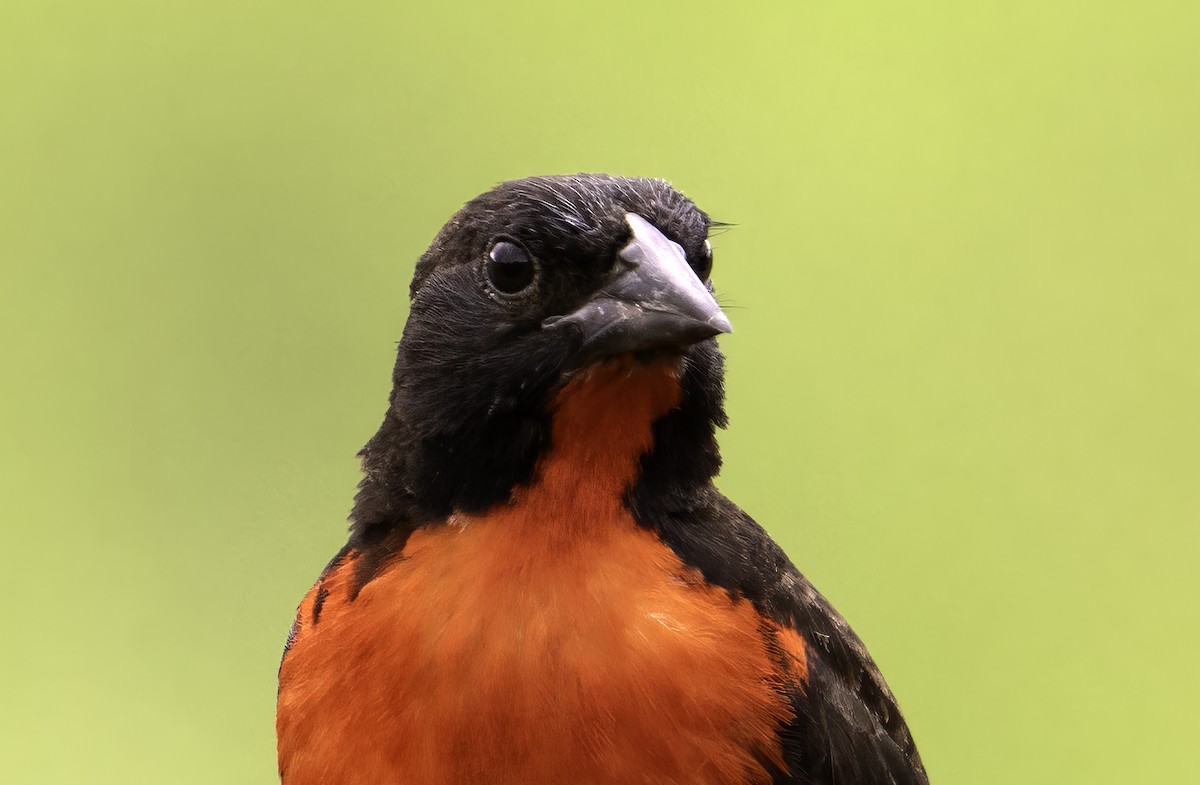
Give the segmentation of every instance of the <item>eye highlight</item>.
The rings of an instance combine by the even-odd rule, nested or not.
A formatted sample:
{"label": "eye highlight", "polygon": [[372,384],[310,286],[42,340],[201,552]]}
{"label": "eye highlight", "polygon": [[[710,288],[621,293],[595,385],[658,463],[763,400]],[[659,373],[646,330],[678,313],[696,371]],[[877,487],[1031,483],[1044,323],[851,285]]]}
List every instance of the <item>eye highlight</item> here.
{"label": "eye highlight", "polygon": [[497,291],[504,294],[516,294],[528,288],[534,281],[536,270],[533,260],[525,249],[509,241],[501,240],[492,246],[485,264],[485,271],[488,282]]}

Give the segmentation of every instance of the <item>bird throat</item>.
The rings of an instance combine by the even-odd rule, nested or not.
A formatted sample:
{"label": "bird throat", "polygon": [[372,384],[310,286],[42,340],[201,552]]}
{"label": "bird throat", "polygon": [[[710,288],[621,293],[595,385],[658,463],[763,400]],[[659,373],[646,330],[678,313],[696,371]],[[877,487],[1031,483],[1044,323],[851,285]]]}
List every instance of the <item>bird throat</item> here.
{"label": "bird throat", "polygon": [[627,494],[640,477],[642,456],[654,448],[653,424],[680,403],[679,362],[659,360],[649,362],[622,356],[579,372],[558,391],[551,403],[550,444],[543,452],[528,483],[514,487],[510,499],[480,514],[457,511],[446,520],[449,529],[496,537],[492,557],[504,552],[507,556],[492,561],[500,576],[515,567],[517,573],[552,577],[561,570],[577,574],[586,571],[581,564],[594,564],[608,545],[641,531],[627,506]]}
{"label": "bird throat", "polygon": [[640,458],[653,448],[653,424],[681,402],[680,365],[678,360],[643,361],[630,357],[621,357],[581,371],[560,390],[553,400],[550,447],[542,453],[531,483],[515,490],[511,504],[521,507],[535,501],[546,512],[566,520],[592,516],[611,516],[622,503],[625,493],[640,475]]}

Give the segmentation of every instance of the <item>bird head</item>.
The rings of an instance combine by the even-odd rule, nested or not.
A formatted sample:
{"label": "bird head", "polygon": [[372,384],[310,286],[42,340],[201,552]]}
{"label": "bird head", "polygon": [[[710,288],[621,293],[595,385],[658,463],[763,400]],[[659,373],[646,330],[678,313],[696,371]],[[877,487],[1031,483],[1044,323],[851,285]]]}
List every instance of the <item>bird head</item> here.
{"label": "bird head", "polygon": [[643,476],[659,471],[674,484],[708,483],[719,466],[713,430],[724,423],[721,358],[713,338],[732,329],[713,296],[708,215],[664,181],[603,175],[534,177],[505,183],[469,202],[443,227],[417,265],[410,292],[410,314],[399,346],[389,410],[381,429],[362,451],[365,477],[352,515],[357,531],[415,525],[459,511],[479,512],[508,499],[515,488],[530,481],[540,456],[551,447],[553,416],[562,391],[597,368],[619,365],[636,378],[639,367],[670,376],[677,389],[668,411],[656,415],[653,446],[641,459]]}

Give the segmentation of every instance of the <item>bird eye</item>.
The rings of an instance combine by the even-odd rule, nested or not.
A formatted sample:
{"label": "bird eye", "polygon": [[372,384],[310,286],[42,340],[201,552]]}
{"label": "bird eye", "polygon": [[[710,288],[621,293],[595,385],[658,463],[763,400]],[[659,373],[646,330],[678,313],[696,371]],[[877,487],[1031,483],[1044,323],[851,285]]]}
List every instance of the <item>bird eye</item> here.
{"label": "bird eye", "polygon": [[533,282],[536,270],[532,259],[524,249],[514,243],[506,241],[498,241],[492,248],[485,266],[487,279],[496,290],[505,294],[515,294],[527,288]]}
{"label": "bird eye", "polygon": [[713,255],[711,243],[707,238],[704,242],[701,253],[694,266],[694,270],[701,281],[707,281],[711,274],[713,263]]}

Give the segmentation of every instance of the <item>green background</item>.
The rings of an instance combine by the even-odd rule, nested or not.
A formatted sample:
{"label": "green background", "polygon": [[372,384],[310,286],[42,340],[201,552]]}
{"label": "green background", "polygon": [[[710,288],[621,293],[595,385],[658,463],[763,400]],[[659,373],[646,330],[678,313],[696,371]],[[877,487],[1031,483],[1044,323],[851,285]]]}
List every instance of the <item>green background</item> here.
{"label": "green background", "polygon": [[0,547],[4,611],[0,650],[0,782],[15,783],[272,783],[274,672],[295,604],[339,544],[358,472],[354,455],[381,419],[413,261],[462,201],[506,178],[583,170],[667,177],[733,230],[716,237],[716,281],[737,330],[726,338],[731,411],[721,486],[763,523],[860,631],[889,677],[936,783],[1186,782],[1195,776],[1200,514],[1200,272],[1200,12],[1194,2],[914,2],[660,3],[433,5],[290,2],[4,2],[0,9]]}

